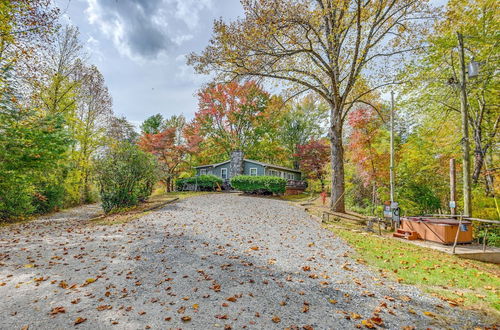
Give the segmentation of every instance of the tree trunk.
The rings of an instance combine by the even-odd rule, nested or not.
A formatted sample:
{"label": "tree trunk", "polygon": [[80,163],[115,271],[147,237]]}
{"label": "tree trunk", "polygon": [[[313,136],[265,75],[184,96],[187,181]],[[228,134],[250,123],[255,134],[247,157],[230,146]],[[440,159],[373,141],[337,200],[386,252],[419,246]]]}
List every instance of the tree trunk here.
{"label": "tree trunk", "polygon": [[484,163],[484,155],[486,154],[486,150],[483,150],[482,143],[482,131],[480,126],[475,125],[473,131],[475,148],[474,146],[474,168],[472,176],[472,181],[475,186],[478,182]]}
{"label": "tree trunk", "polygon": [[341,111],[332,106],[331,113],[331,126],[329,131],[329,135],[331,144],[331,155],[332,177],[331,198],[330,207],[332,211],[345,213],[344,190],[344,157],[343,159],[344,152],[342,142],[342,128]]}
{"label": "tree trunk", "polygon": [[169,177],[171,176],[167,177],[166,182],[166,192],[171,192],[171,177]]}
{"label": "tree trunk", "polygon": [[486,196],[493,197],[495,197],[494,184],[494,177],[491,170],[493,161],[492,160],[491,150],[490,152],[486,154],[484,161],[485,170],[485,188]]}

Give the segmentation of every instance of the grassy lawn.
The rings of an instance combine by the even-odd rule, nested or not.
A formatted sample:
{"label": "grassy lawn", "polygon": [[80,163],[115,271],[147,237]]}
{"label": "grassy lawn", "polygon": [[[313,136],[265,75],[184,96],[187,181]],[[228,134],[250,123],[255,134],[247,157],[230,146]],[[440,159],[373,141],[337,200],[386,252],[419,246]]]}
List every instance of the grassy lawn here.
{"label": "grassy lawn", "polygon": [[355,250],[357,255],[353,257],[359,262],[364,263],[378,270],[382,276],[400,283],[415,285],[428,292],[442,299],[453,306],[461,306],[486,312],[496,321],[500,321],[500,266],[471,260],[462,259],[452,255],[414,245],[406,242],[353,229],[353,225],[346,226],[327,224],[326,227],[348,242]]}
{"label": "grassy lawn", "polygon": [[303,193],[296,195],[280,196],[280,199],[293,202],[298,202],[303,203],[301,202],[306,202],[314,198],[317,198],[318,194],[316,193],[310,194],[312,193]]}

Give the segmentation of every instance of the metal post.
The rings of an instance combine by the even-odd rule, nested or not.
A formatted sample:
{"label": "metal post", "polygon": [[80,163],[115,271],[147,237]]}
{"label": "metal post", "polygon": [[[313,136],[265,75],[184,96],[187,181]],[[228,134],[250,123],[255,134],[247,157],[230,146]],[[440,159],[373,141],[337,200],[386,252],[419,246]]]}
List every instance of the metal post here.
{"label": "metal post", "polygon": [[452,254],[455,254],[455,250],[457,243],[459,235],[460,229],[462,223],[463,215],[460,215],[459,220],[459,222],[455,237],[454,243],[453,245]]}
{"label": "metal post", "polygon": [[487,251],[486,250],[486,243],[488,230],[488,226],[486,224],[485,231],[483,239],[483,252]]}
{"label": "metal post", "polygon": [[468,124],[468,109],[466,87],[466,71],[463,35],[457,31],[457,35],[459,43],[459,47],[461,71],[461,84],[460,82],[461,96],[460,100],[461,102],[462,128],[463,139],[462,137],[463,161],[463,184],[464,206],[464,216],[468,217],[472,216],[471,195],[470,159],[469,133]]}
{"label": "metal post", "polygon": [[455,216],[456,212],[456,172],[455,159],[450,159],[450,214]]}
{"label": "metal post", "polygon": [[390,192],[391,208],[394,201],[394,93],[395,92],[391,91],[391,101],[390,122],[391,129],[390,132]]}

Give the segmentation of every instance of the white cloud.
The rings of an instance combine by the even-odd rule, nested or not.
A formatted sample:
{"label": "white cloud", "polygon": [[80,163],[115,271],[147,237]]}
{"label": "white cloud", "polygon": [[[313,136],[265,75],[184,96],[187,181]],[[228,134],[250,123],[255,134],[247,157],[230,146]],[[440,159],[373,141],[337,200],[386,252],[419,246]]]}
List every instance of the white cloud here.
{"label": "white cloud", "polygon": [[198,74],[194,71],[193,67],[186,64],[186,54],[182,54],[175,58],[176,72],[175,77],[179,82],[191,84],[196,86],[200,86],[210,80],[208,76]]}
{"label": "white cloud", "polygon": [[193,35],[188,31],[193,31],[198,28],[201,11],[213,8],[212,0],[123,0],[119,1],[101,0],[86,0],[87,6],[85,13],[90,24],[97,26],[102,33],[113,42],[119,53],[132,59],[141,62],[157,59],[160,55],[166,53],[172,48],[192,39]]}

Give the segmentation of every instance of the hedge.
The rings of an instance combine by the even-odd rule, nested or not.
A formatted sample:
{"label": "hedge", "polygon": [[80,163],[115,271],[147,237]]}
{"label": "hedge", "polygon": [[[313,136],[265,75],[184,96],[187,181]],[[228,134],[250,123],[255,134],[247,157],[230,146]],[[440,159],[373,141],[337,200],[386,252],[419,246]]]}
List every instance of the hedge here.
{"label": "hedge", "polygon": [[256,176],[240,175],[232,178],[230,181],[231,186],[235,189],[248,193],[253,193],[264,194],[268,193],[279,194],[283,194],[286,189],[286,185],[287,181],[283,178],[271,176]]}
{"label": "hedge", "polygon": [[188,186],[192,185],[196,186],[198,190],[208,191],[212,191],[214,190],[223,183],[222,179],[216,176],[212,175],[201,175],[201,176],[185,178],[176,180],[176,186],[177,190],[181,191],[188,190]]}

